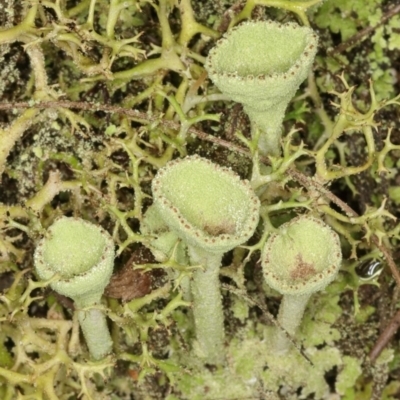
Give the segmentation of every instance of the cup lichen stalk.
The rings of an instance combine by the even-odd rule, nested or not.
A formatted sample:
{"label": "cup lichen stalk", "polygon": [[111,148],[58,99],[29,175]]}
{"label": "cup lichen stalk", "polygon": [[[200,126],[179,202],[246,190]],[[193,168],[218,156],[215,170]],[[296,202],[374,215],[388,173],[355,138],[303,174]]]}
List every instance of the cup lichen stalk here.
{"label": "cup lichen stalk", "polygon": [[223,342],[224,338],[223,317],[219,278],[219,270],[224,253],[243,243],[251,237],[258,223],[259,215],[259,201],[247,181],[243,181],[229,169],[220,167],[205,159],[196,156],[192,156],[184,159],[170,162],[165,168],[159,170],[152,184],[154,207],[167,226],[181,238],[187,247],[191,265],[200,265],[205,268],[194,272],[191,285],[198,355],[210,363],[217,363],[223,360]]}
{"label": "cup lichen stalk", "polygon": [[[278,231],[269,237],[262,252],[262,265],[265,282],[284,296],[279,310],[278,321],[288,334],[294,335],[301,322],[304,311],[311,295],[316,292],[324,289],[336,276],[340,267],[342,258],[339,236],[324,222],[316,218],[308,216],[300,216],[281,226]],[[285,352],[291,343],[282,332],[278,330],[273,349],[278,352]]]}
{"label": "cup lichen stalk", "polygon": [[92,307],[99,304],[105,287],[108,283],[112,274],[114,259],[114,244],[110,235],[100,227],[81,219],[75,218],[62,217],[52,224],[46,235],[40,242],[35,251],[34,261],[36,270],[41,279],[47,280],[58,274],[60,279],[50,284],[53,290],[74,300],[78,315],[79,322],[89,349],[90,354],[93,359],[100,359],[107,355],[112,349],[112,342],[105,317],[102,311]]}
{"label": "cup lichen stalk", "polygon": [[280,156],[281,127],[285,111],[289,102],[302,82],[310,72],[317,48],[317,35],[312,29],[292,23],[282,24],[272,21],[251,21],[234,28],[223,37],[210,52],[206,61],[205,66],[210,78],[219,89],[223,93],[233,100],[242,104],[250,119],[253,138],[259,128],[261,132],[258,144],[261,155]]}

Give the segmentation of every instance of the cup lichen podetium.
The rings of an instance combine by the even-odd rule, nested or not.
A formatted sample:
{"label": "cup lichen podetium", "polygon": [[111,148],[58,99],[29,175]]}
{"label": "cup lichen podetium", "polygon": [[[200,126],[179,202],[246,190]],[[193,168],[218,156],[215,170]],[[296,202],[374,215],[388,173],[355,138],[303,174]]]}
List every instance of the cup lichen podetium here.
{"label": "cup lichen podetium", "polygon": [[260,134],[258,145],[261,155],[279,156],[281,152],[280,142],[283,118],[289,102],[294,95],[299,86],[306,78],[311,69],[316,52],[318,41],[316,33],[312,29],[293,23],[281,24],[270,20],[246,22],[228,32],[209,53],[205,65],[210,78],[219,89],[231,99],[242,104],[250,119],[252,127],[252,136],[259,128]]}
{"label": "cup lichen podetium", "polygon": [[91,357],[96,360],[100,359],[110,353],[112,348],[112,340],[107,326],[107,322],[104,314],[101,310],[91,307],[99,304],[104,290],[110,279],[113,270],[114,258],[114,243],[110,235],[102,228],[79,218],[62,217],[52,224],[44,237],[36,247],[34,259],[35,268],[40,278],[47,281],[56,275],[60,278],[50,284],[51,288],[58,293],[72,298],[78,311],[78,317]]}
{"label": "cup lichen podetium", "polygon": [[[280,226],[278,232],[272,234],[268,239],[262,253],[262,265],[265,282],[271,287],[283,295],[283,299],[278,313],[278,322],[290,335],[294,335],[302,319],[305,308],[311,295],[316,292],[324,289],[336,276],[341,265],[342,256],[339,237],[327,224],[317,218],[309,216],[300,216]],[[278,330],[274,346],[276,352],[285,352],[288,348],[290,343],[282,332]]]}
{"label": "cup lichen podetium", "polygon": [[219,278],[219,271],[224,253],[247,241],[253,234],[258,223],[260,203],[247,181],[243,180],[229,169],[218,166],[206,159],[196,156],[191,156],[184,159],[169,162],[166,167],[159,170],[152,183],[154,206],[166,225],[181,238],[187,247],[191,265],[201,265],[204,269],[195,270],[191,283],[191,287],[197,344],[196,349],[199,356],[209,363],[220,363],[224,358],[223,343],[224,339],[223,316]]}

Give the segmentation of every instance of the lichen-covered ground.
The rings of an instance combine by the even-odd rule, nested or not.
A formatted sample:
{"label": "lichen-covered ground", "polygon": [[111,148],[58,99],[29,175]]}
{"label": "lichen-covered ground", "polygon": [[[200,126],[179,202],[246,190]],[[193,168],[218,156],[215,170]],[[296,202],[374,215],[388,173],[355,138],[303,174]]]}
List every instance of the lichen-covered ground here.
{"label": "lichen-covered ground", "polygon": [[[0,6],[0,398],[6,400],[144,399],[190,400],[301,399],[392,400],[400,398],[400,358],[397,329],[400,280],[399,265],[400,143],[399,113],[400,33],[400,6],[395,2],[380,0],[153,0],[2,0]],[[261,202],[260,224],[248,243],[225,254],[220,272],[225,322],[225,362],[220,365],[209,365],[196,357],[191,306],[185,296],[185,284],[197,268],[191,268],[172,252],[162,263],[153,257],[152,237],[143,228],[144,215],[152,203],[151,183],[157,171],[171,160],[195,154],[232,169],[255,188]],[[283,125],[282,156],[274,158],[258,157],[250,133],[250,122],[242,106],[222,96],[203,68],[208,52],[226,31],[248,19],[298,23],[312,27],[320,38],[313,71],[289,104]],[[107,315],[114,351],[102,361],[91,361],[74,312],[74,302],[50,289],[49,282],[41,282],[32,265],[35,247],[53,221],[62,216],[77,216],[101,226],[111,234],[116,246],[115,270],[100,307]],[[337,278],[323,291],[313,295],[288,353],[278,356],[271,350],[281,295],[264,284],[259,252],[271,231],[297,215],[312,213],[339,233],[344,260]],[[372,274],[366,270],[374,261],[378,267]]]}

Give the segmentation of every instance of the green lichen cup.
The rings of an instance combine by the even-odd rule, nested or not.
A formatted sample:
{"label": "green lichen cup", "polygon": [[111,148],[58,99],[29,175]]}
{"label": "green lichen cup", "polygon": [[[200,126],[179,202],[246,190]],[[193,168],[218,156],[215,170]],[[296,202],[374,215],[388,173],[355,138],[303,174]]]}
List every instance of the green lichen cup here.
{"label": "green lichen cup", "polygon": [[112,350],[112,342],[104,314],[99,310],[91,307],[99,304],[104,290],[110,279],[113,270],[114,258],[114,243],[110,235],[102,228],[79,218],[62,217],[52,224],[47,231],[46,235],[39,243],[35,250],[34,261],[36,272],[42,280],[48,280],[56,276],[60,278],[50,284],[51,288],[58,293],[73,298],[78,314],[78,318],[92,359],[101,359]]}
{"label": "green lichen cup", "polygon": [[299,86],[306,78],[311,69],[316,52],[318,42],[316,33],[312,29],[292,23],[281,24],[273,21],[251,21],[234,28],[224,35],[209,53],[205,65],[210,78],[219,89],[231,99],[242,104],[251,121],[253,136],[258,128],[261,132],[259,139],[259,150],[261,154],[277,156],[281,153],[280,139],[284,114],[289,102],[296,92]]}
{"label": "green lichen cup", "polygon": [[[294,335],[301,322],[307,304],[312,294],[323,289],[335,279],[341,265],[342,256],[339,237],[329,226],[319,219],[309,216],[300,216],[281,226],[277,232],[272,234],[268,239],[262,252],[262,265],[265,282],[271,287],[283,295],[283,297],[278,316],[278,322],[290,335]],[[286,352],[290,344],[285,335],[280,330],[276,336],[276,340],[273,345],[275,352]]]}
{"label": "green lichen cup", "polygon": [[201,157],[193,156],[168,163],[166,167],[159,170],[152,184],[154,206],[164,223],[186,244],[191,265],[201,265],[204,269],[195,271],[191,284],[191,288],[196,335],[196,354],[209,363],[220,363],[224,358],[223,344],[224,340],[223,315],[219,278],[219,270],[224,253],[245,242],[251,237],[258,223],[260,203],[247,181],[243,180],[229,169],[221,167]]}

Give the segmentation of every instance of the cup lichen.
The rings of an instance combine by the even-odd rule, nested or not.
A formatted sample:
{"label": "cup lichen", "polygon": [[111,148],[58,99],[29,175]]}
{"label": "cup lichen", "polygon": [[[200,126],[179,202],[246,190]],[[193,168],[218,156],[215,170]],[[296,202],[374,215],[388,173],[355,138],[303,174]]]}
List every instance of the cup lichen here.
{"label": "cup lichen", "polygon": [[[294,335],[301,321],[306,306],[311,295],[316,292],[324,289],[336,276],[341,265],[342,256],[339,237],[327,224],[317,218],[309,216],[300,216],[279,227],[278,232],[272,234],[268,239],[262,253],[262,265],[265,282],[271,287],[283,295],[283,299],[279,310],[278,319],[280,324],[290,335]],[[279,330],[274,347],[276,351],[287,351],[289,344],[287,338]]]}
{"label": "cup lichen", "polygon": [[[281,399],[363,397],[385,398],[396,392],[399,345],[392,337],[398,319],[396,297],[386,293],[400,284],[396,258],[400,227],[388,219],[398,216],[399,193],[398,188],[399,147],[395,122],[398,118],[398,63],[400,14],[389,4],[374,1],[330,2],[321,0],[125,1],[27,1],[3,0],[0,9],[0,103],[0,399],[48,399],[153,398],[205,400],[267,397],[268,392]],[[190,264],[187,244],[161,218],[152,202],[150,186],[156,172],[172,159],[194,153],[241,171],[243,177],[252,170],[252,187],[261,195],[263,223],[247,249],[239,246],[222,258],[223,306],[226,334],[223,342],[226,364],[211,367],[188,350],[194,342],[194,323],[189,302],[191,275],[202,267]],[[276,292],[264,284],[256,254],[277,226],[309,209],[340,233],[346,261],[342,265],[343,274],[322,293],[313,294],[295,337],[301,348],[292,347],[285,355],[269,351],[277,333],[270,312],[276,306]],[[117,268],[122,267],[109,284],[116,295],[86,307],[74,309],[72,301],[49,290],[60,274],[42,282],[32,268],[33,253],[45,230],[60,216],[79,215],[91,222],[102,220],[118,246]],[[297,36],[290,43],[266,38],[236,41],[222,61],[236,69],[245,65],[239,94],[272,94],[273,110],[259,113],[245,102],[233,106],[230,95],[221,87],[226,77],[218,76],[215,84],[208,82],[204,65],[209,51],[222,34],[245,20],[250,20],[226,35],[233,35],[267,17],[282,22],[295,20],[319,33],[322,50],[309,77],[292,101],[281,124],[282,106],[277,91],[284,88],[284,82],[265,90],[262,82],[271,80],[252,57],[251,48],[277,65],[289,47],[296,50]],[[78,319],[78,310],[98,310],[101,323],[107,329],[102,309],[112,321],[113,355],[96,362],[89,359]],[[117,292],[130,283],[137,268],[151,270],[152,291],[134,299]],[[358,262],[375,257],[382,259],[382,275],[379,265],[356,269]],[[269,140],[270,126],[264,129],[262,117],[269,116],[266,121],[279,132]],[[140,251],[145,247],[157,252],[157,262]],[[253,140],[245,114],[246,110],[251,118]],[[220,228],[207,224],[206,229],[218,233]],[[289,63],[275,73],[280,76]],[[288,130],[293,120],[296,129]]]}
{"label": "cup lichen", "polygon": [[278,156],[280,152],[281,127],[285,111],[289,102],[302,82],[307,76],[311,69],[318,43],[317,35],[312,29],[292,23],[281,24],[270,20],[268,21],[254,21],[246,22],[230,30],[216,45],[209,53],[205,66],[210,78],[219,89],[231,99],[242,104],[251,121],[253,136],[258,128],[261,133],[258,143],[260,154]]}
{"label": "cup lichen", "polygon": [[191,287],[197,344],[197,353],[208,362],[220,362],[223,358],[223,343],[224,339],[223,316],[219,279],[219,270],[224,253],[245,242],[251,237],[258,223],[259,215],[259,201],[247,181],[243,181],[229,169],[218,166],[203,158],[196,156],[169,162],[166,167],[160,170],[152,183],[154,206],[166,225],[182,239],[187,246],[191,265],[201,265],[204,269],[194,272]]}
{"label": "cup lichen", "polygon": [[79,322],[88,346],[90,354],[93,359],[101,359],[111,351],[112,343],[104,314],[99,310],[91,307],[99,304],[105,287],[109,281],[113,270],[114,258],[114,243],[110,235],[102,228],[79,218],[62,217],[52,224],[48,230],[46,235],[40,242],[36,248],[34,258],[35,268],[40,278],[47,281],[56,275],[60,278],[50,284],[53,290],[74,300],[77,309]]}

